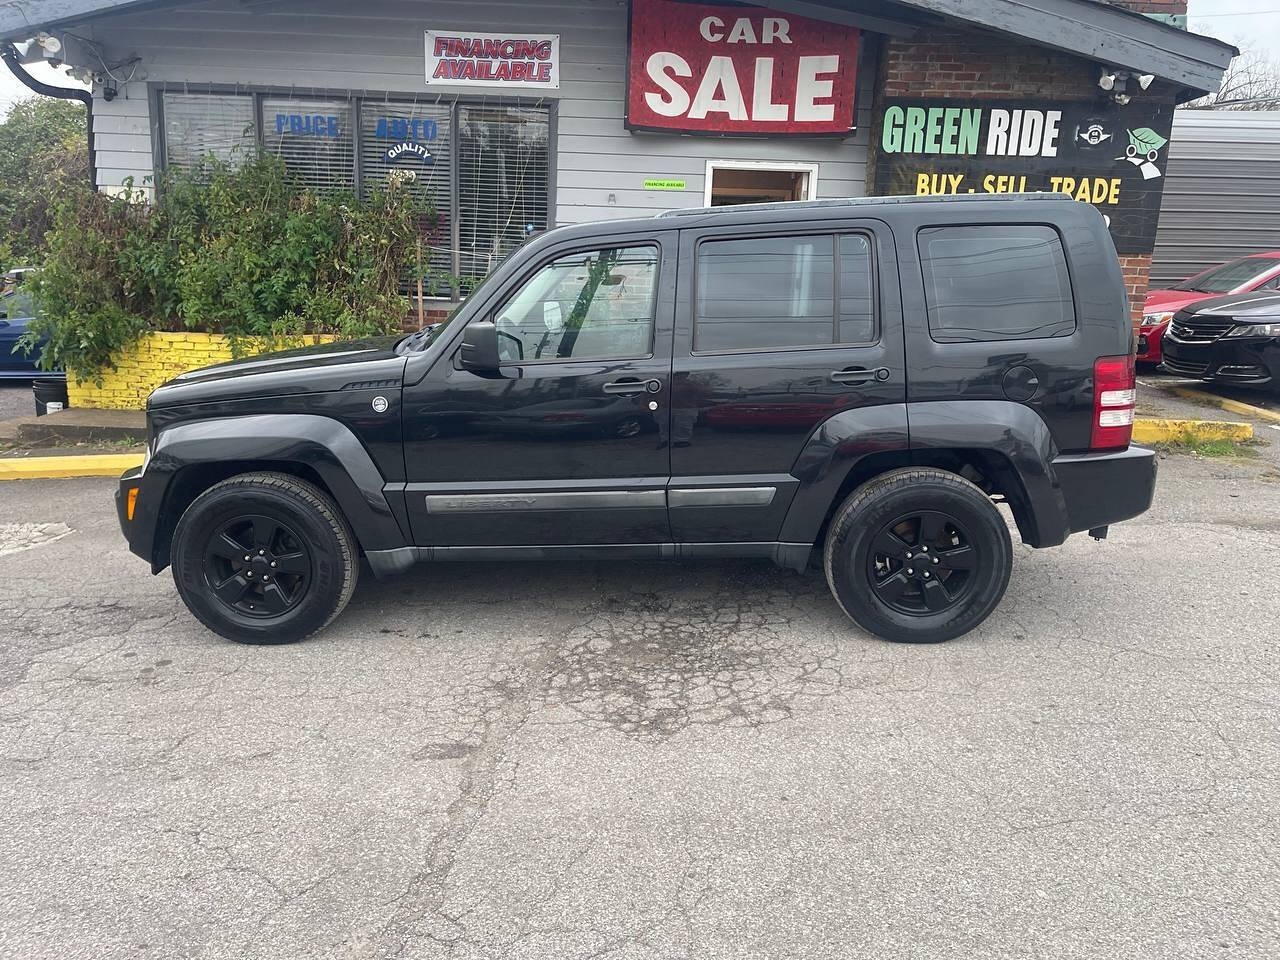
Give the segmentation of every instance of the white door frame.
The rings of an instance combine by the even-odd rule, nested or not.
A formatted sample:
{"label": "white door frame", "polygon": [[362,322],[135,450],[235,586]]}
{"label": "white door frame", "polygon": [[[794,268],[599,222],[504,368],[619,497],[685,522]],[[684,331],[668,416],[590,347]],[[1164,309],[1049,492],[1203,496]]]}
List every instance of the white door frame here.
{"label": "white door frame", "polygon": [[704,184],[704,206],[710,207],[712,200],[712,185],[714,172],[719,169],[762,170],[785,172],[802,172],[808,174],[806,181],[806,200],[816,200],[819,163],[761,160],[707,160]]}

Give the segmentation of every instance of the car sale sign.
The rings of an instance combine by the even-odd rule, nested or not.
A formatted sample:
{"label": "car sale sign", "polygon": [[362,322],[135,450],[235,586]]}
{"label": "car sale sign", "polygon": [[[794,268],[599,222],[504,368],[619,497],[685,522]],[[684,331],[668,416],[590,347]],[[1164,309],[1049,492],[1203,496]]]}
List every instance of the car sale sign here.
{"label": "car sale sign", "polygon": [[855,85],[860,35],[855,28],[752,6],[704,4],[682,0],[630,0],[627,125],[631,129],[719,135],[848,135],[855,125]]}

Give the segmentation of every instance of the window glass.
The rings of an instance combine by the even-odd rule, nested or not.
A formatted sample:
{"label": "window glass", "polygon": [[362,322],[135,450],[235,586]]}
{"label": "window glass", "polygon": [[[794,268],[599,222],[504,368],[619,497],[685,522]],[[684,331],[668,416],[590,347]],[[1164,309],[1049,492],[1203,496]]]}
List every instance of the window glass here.
{"label": "window glass", "polygon": [[834,334],[833,300],[834,282],[833,239],[830,235],[707,241],[698,246],[697,264],[694,349],[698,351],[729,351],[833,344]]}
{"label": "window glass", "polygon": [[930,228],[919,231],[919,240],[931,336],[938,342],[968,342],[1067,336],[1075,330],[1074,304],[1064,252],[1058,234],[1049,227],[1008,225]]}
{"label": "window glass", "polygon": [[840,292],[838,341],[842,343],[870,343],[876,340],[874,296],[870,239],[861,235],[843,235],[839,238],[840,248]]}
{"label": "window glass", "polygon": [[267,97],[263,102],[263,146],[268,154],[282,158],[289,171],[304,185],[315,189],[355,192],[354,142],[351,103],[346,100],[323,100]]}
{"label": "window glass", "polygon": [[0,297],[0,314],[12,320],[31,318],[37,315],[37,307],[34,297],[30,291],[19,289],[8,293]]}
{"label": "window glass", "polygon": [[232,164],[254,153],[256,146],[254,97],[247,95],[218,95],[178,93],[166,91],[163,95],[163,108],[166,166],[187,172],[209,157]]}
{"label": "window glass", "polygon": [[1272,259],[1251,257],[1235,260],[1201,273],[1177,285],[1172,289],[1208,293],[1228,293],[1275,268],[1277,262]]}
{"label": "window glass", "polygon": [[[387,102],[370,99],[362,102],[360,112],[360,170],[362,195],[367,198],[374,190],[385,188],[389,177],[396,176],[425,209],[418,224],[423,246],[422,254],[427,294],[449,296],[454,272],[452,232],[453,199],[451,190],[452,132],[451,109],[448,103]],[[406,275],[406,293],[412,292],[416,285],[416,270]]]}
{"label": "window glass", "polygon": [[496,320],[500,353],[505,362],[580,359],[623,359],[650,355],[658,263],[658,249],[645,246],[592,251],[564,256],[542,267],[500,310]]}
{"label": "window glass", "polygon": [[458,108],[458,134],[459,140],[458,203],[460,259],[459,275],[467,278],[484,276],[529,235],[546,229],[548,221],[548,161],[549,113],[547,108],[460,104]]}

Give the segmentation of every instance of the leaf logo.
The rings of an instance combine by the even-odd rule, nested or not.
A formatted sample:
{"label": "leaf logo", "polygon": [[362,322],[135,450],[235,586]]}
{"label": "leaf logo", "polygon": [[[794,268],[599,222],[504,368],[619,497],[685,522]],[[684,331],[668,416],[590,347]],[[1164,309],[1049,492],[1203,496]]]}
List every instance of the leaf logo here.
{"label": "leaf logo", "polygon": [[1168,143],[1168,139],[1151,129],[1145,127],[1127,131],[1130,142],[1137,152],[1144,154],[1154,151],[1158,152]]}

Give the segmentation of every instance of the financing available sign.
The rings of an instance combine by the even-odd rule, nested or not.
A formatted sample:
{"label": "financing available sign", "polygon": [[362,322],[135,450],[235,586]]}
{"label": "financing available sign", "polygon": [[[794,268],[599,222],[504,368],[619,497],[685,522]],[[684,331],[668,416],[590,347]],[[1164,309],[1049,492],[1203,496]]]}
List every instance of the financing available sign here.
{"label": "financing available sign", "polygon": [[499,88],[518,94],[523,89],[558,89],[560,72],[560,35],[484,33],[427,30],[425,36],[427,86],[440,85]]}
{"label": "financing available sign", "polygon": [[1172,106],[1135,100],[1125,107],[1107,102],[1059,102],[886,98],[880,119],[876,171],[877,191],[884,194],[940,195],[1027,192],[1059,192],[1097,206],[1107,220],[1118,253],[1149,254],[1154,247],[1173,112]]}
{"label": "financing available sign", "polygon": [[626,126],[630,129],[718,135],[848,136],[855,121],[855,90],[860,34],[856,28],[749,5],[722,5],[670,0],[630,0]]}

